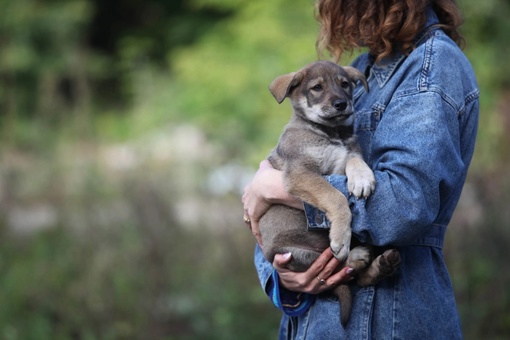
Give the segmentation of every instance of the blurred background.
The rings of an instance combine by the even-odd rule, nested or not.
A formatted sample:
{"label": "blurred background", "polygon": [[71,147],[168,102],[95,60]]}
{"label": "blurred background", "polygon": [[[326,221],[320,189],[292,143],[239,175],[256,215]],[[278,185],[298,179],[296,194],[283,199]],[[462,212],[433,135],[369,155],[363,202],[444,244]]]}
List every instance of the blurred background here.
{"label": "blurred background", "polygon": [[[293,71],[317,58],[314,45],[317,32],[312,0],[123,0],[0,0],[0,339],[275,339],[280,315],[261,291],[252,262],[254,240],[244,224],[240,197],[242,188],[275,143],[291,112],[289,104],[278,106],[266,88],[277,75]],[[510,245],[510,67],[507,61],[510,50],[510,5],[506,0],[460,1],[466,21],[462,31],[468,42],[465,51],[476,70],[481,90],[481,115],[477,148],[463,194],[451,225],[444,250],[453,281],[466,339],[504,339],[510,334],[510,270],[507,258]]]}

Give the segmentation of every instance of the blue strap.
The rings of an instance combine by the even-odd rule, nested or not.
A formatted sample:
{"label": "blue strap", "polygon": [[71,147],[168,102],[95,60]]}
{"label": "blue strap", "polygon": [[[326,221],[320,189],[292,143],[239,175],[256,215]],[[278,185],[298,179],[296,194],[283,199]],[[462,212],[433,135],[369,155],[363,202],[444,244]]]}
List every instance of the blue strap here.
{"label": "blue strap", "polygon": [[268,291],[269,296],[276,307],[281,310],[287,315],[292,317],[301,315],[307,311],[315,301],[315,296],[313,295],[301,293],[297,293],[289,291],[284,288],[279,286],[279,278],[278,274],[275,269],[272,275],[270,285]]}

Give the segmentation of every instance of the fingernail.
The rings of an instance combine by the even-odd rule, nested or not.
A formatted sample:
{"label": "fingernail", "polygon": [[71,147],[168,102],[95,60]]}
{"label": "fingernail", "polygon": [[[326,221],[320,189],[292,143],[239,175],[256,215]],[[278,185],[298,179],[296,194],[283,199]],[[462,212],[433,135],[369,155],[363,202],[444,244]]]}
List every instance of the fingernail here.
{"label": "fingernail", "polygon": [[284,253],[283,256],[283,257],[285,260],[289,259],[292,255],[289,251],[288,253]]}
{"label": "fingernail", "polygon": [[347,269],[346,273],[350,275],[354,272],[354,269],[352,268],[348,268],[350,269]]}

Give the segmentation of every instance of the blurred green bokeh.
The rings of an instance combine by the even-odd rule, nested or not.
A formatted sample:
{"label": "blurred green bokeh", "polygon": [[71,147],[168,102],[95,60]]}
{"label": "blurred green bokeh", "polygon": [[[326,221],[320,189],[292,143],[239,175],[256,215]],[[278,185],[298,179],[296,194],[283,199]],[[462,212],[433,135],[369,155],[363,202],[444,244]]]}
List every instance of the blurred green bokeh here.
{"label": "blurred green bokeh", "polygon": [[[315,40],[318,29],[311,0],[250,1],[246,0],[129,0],[1,0],[0,18],[0,339],[276,339],[280,315],[261,291],[252,262],[254,240],[242,222],[241,189],[275,143],[290,114],[288,102],[278,106],[266,88],[276,76],[295,70],[316,59]],[[460,1],[466,21],[462,31],[467,41],[466,52],[476,71],[482,94],[479,138],[468,180],[446,240],[445,253],[455,289],[466,339],[504,339],[510,332],[510,269],[505,255],[510,241],[510,181],[507,176],[510,170],[510,67],[504,58],[510,53],[510,4],[503,0],[477,1]]]}

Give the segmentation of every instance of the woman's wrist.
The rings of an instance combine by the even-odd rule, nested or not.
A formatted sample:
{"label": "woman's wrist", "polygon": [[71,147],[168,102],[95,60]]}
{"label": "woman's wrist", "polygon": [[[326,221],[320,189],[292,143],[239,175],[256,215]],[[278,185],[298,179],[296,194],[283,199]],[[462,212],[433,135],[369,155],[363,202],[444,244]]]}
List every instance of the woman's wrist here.
{"label": "woman's wrist", "polygon": [[283,172],[279,170],[273,169],[267,169],[265,175],[267,176],[265,181],[264,181],[267,185],[267,190],[263,190],[265,191],[264,197],[267,202],[271,204],[280,204],[289,206],[295,208],[300,209],[304,209],[302,201],[296,197],[288,193],[284,185]]}

